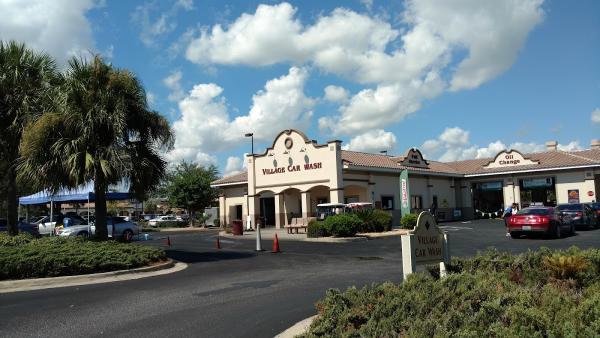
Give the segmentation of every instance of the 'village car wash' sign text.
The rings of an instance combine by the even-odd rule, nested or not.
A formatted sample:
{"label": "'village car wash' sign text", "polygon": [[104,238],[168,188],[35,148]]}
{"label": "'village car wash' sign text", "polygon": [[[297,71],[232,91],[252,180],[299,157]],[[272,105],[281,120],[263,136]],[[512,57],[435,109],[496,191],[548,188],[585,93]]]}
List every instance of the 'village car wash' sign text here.
{"label": "'village car wash' sign text", "polygon": [[298,172],[302,170],[307,171],[309,170],[322,169],[322,165],[321,161],[316,163],[309,163],[302,165],[290,165],[286,167],[278,167],[274,168],[262,169],[263,176],[264,175],[279,174],[289,172]]}
{"label": "'village car wash' sign text", "polygon": [[423,264],[440,263],[440,274],[445,276],[445,265],[450,259],[447,234],[441,231],[432,215],[428,212],[421,212],[418,217],[416,227],[408,234],[402,236],[403,273],[405,278],[411,273],[415,271],[417,264]]}

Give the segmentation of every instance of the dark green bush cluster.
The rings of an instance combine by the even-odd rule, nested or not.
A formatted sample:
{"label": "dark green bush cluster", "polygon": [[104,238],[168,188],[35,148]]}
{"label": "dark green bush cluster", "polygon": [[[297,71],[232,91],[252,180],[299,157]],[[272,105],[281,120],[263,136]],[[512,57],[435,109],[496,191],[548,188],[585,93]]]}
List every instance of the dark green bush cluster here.
{"label": "dark green bush cluster", "polygon": [[154,247],[108,241],[100,242],[79,237],[73,238],[48,237],[36,239],[30,236],[20,235],[11,238],[5,234],[0,234],[0,280],[9,279],[19,279],[83,274],[112,271],[140,267],[165,259],[164,250]]}
{"label": "dark green bush cluster", "polygon": [[416,225],[418,216],[415,214],[405,214],[401,219],[401,227],[404,229],[410,229],[412,230]]}
{"label": "dark green bush cluster", "polygon": [[[442,279],[423,273],[412,274],[403,284],[387,283],[361,289],[351,288],[344,292],[329,290],[323,300],[316,305],[320,316],[311,326],[305,337],[325,336],[330,337],[513,337],[596,337],[600,335],[600,249],[581,250],[572,248],[565,251],[553,252],[546,249],[514,256],[496,251],[491,251],[473,258],[452,260],[450,276]],[[570,283],[573,279],[557,281],[552,268],[547,267],[550,258],[563,257],[578,257],[578,259],[563,259],[562,263],[571,261],[580,268],[575,275],[578,283]]]}
{"label": "dark green bush cluster", "polygon": [[354,236],[357,232],[362,223],[361,219],[357,215],[352,213],[353,214],[340,214],[327,217],[324,221],[324,226],[327,232],[333,236],[338,237],[350,237]]}
{"label": "dark green bush cluster", "polygon": [[309,222],[307,229],[307,237],[310,238],[327,237],[331,235],[326,227],[324,222],[322,221],[313,220]]}
{"label": "dark green bush cluster", "polygon": [[390,231],[392,227],[392,218],[391,214],[387,212],[382,210],[366,208],[356,211],[355,213],[362,222],[358,229],[357,228],[358,232],[377,232]]}

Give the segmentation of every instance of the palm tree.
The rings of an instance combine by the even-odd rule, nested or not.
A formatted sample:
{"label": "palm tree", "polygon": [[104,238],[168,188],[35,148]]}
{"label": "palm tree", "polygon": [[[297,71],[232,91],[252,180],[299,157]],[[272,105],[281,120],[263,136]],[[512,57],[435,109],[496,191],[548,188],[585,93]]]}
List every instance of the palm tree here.
{"label": "palm tree", "polygon": [[49,109],[58,79],[55,61],[47,54],[34,52],[23,44],[12,41],[7,43],[0,41],[0,158],[4,165],[0,174],[4,179],[7,202],[7,219],[9,234],[16,235],[18,231],[17,221],[17,176],[15,163],[19,156],[18,149],[24,127],[30,121]]}
{"label": "palm tree", "polygon": [[90,181],[94,182],[96,220],[96,235],[101,239],[107,239],[106,215],[107,211],[106,195],[109,185],[125,180],[129,181],[131,191],[141,198],[156,187],[165,175],[166,163],[160,154],[172,147],[174,138],[167,120],[158,113],[149,110],[144,89],[138,79],[130,71],[117,69],[97,56],[90,62],[75,58],[70,60],[57,101],[58,111],[43,115],[24,132],[20,148],[21,156],[19,167],[20,175],[42,186],[57,190],[64,187],[75,187]]}

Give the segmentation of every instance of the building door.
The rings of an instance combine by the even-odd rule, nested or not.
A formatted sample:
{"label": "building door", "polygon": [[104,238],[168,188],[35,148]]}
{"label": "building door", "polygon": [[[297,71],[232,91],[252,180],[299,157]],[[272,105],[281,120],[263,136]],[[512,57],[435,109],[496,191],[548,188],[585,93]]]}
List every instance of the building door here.
{"label": "building door", "polygon": [[243,206],[241,205],[236,205],[235,208],[235,220],[242,220],[243,218]]}
{"label": "building door", "polygon": [[472,187],[473,191],[473,205],[478,216],[495,213],[497,214],[502,212],[504,200],[502,188],[503,188],[503,181],[498,181],[496,182],[490,182],[474,183]]}
{"label": "building door", "polygon": [[275,198],[273,197],[269,197],[265,198],[260,198],[260,213],[261,217],[264,217],[265,225],[272,226],[276,225],[275,224]]}
{"label": "building door", "polygon": [[556,206],[556,196],[555,183],[553,177],[547,177],[543,178],[519,179],[521,207],[523,208],[531,206]]}

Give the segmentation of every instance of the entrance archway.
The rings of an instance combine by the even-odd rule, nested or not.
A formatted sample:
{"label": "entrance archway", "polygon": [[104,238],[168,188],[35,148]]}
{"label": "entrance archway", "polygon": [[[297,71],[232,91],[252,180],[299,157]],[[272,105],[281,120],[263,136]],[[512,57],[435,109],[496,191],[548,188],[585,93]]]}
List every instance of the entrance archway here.
{"label": "entrance archway", "polygon": [[259,197],[258,201],[259,205],[259,215],[260,223],[262,227],[269,226],[275,226],[276,222],[275,217],[275,197],[273,191],[263,191],[259,193]]}
{"label": "entrance archway", "polygon": [[294,218],[302,217],[302,212],[301,193],[299,189],[293,188],[288,188],[282,192],[283,198],[283,207],[285,218],[285,224],[290,224],[291,220]]}

